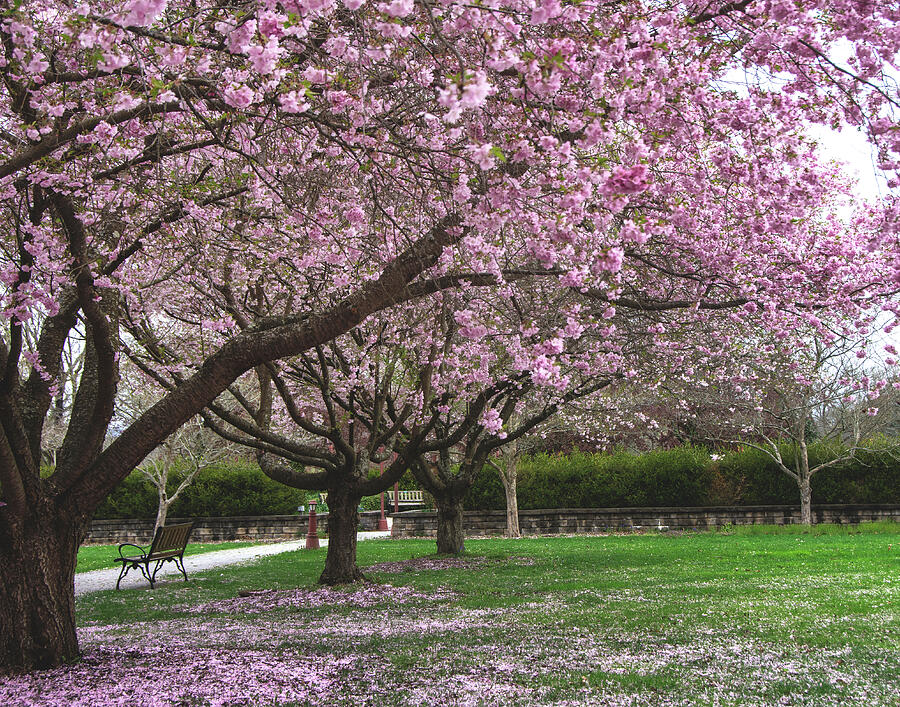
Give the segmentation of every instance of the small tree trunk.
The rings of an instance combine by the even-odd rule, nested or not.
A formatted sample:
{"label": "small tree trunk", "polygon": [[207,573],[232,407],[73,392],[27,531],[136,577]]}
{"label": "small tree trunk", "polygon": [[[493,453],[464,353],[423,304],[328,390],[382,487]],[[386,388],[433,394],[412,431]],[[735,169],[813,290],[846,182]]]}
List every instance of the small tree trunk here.
{"label": "small tree trunk", "polygon": [[811,476],[809,468],[808,449],[803,431],[801,431],[798,447],[797,472],[798,470],[798,482],[800,490],[801,514],[801,524],[808,525],[812,525],[811,502]]}
{"label": "small tree trunk", "polygon": [[806,525],[812,525],[811,500],[811,482],[809,477],[805,477],[799,482],[800,494],[800,523]]}
{"label": "small tree trunk", "polygon": [[165,525],[169,506],[169,502],[163,502],[162,499],[158,507],[155,525],[154,532],[159,528]]}
{"label": "small tree trunk", "polygon": [[49,508],[42,513],[38,510],[15,527],[0,521],[0,672],[25,672],[57,666],[78,657],[78,645],[75,626],[74,573],[78,549],[85,530],[70,520],[61,518],[58,510],[52,515]]}
{"label": "small tree trunk", "polygon": [[521,538],[521,533],[519,523],[517,496],[517,477],[515,460],[510,460],[505,469],[501,470],[500,475],[504,486],[506,505],[506,536],[510,538]]}
{"label": "small tree trunk", "polygon": [[465,550],[464,545],[465,537],[463,525],[463,507],[460,499],[452,495],[434,496],[437,507],[437,553],[443,555],[462,555]]}
{"label": "small tree trunk", "polygon": [[328,506],[328,543],[325,567],[319,579],[319,583],[330,585],[344,584],[365,580],[364,576],[356,564],[357,531],[359,522],[358,507],[362,496],[351,494],[342,489],[333,489],[328,492],[327,500]]}

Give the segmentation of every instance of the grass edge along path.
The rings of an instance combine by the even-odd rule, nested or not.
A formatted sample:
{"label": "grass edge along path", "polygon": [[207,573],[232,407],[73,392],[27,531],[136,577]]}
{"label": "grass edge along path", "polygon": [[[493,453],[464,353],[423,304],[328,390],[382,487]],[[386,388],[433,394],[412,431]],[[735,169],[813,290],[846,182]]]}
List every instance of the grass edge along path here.
{"label": "grass edge along path", "polygon": [[359,545],[360,566],[377,582],[341,588],[315,587],[324,551],[299,551],[268,558],[247,566],[222,568],[151,591],[100,592],[79,599],[80,638],[86,656],[74,666],[24,677],[0,679],[0,703],[15,705],[106,705],[154,694],[158,705],[660,705],[897,705],[900,680],[900,527],[882,524],[872,528],[799,531],[651,534],[468,541],[470,555],[459,560],[434,557],[432,540],[370,541]]}
{"label": "grass edge along path", "polygon": [[[110,569],[119,567],[113,560],[119,556],[118,544],[110,545],[82,545],[79,549],[75,573],[79,573],[101,569]],[[254,546],[262,543],[247,541],[224,541],[216,543],[188,543],[185,552],[185,556],[205,554],[210,552]]]}

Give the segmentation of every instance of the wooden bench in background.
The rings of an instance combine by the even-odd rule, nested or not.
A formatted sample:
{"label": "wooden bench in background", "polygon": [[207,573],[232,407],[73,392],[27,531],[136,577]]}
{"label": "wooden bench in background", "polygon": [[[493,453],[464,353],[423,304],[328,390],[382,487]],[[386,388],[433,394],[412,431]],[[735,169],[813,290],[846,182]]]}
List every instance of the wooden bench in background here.
{"label": "wooden bench in background", "polygon": [[[397,506],[424,506],[423,490],[399,490]],[[387,508],[395,506],[394,497],[394,493],[392,490],[385,491],[385,504]],[[327,500],[327,493],[319,493],[319,504],[326,504]]]}
{"label": "wooden bench in background", "polygon": [[[117,591],[121,581],[131,569],[139,569],[153,589],[157,572],[164,563],[172,561],[181,572],[187,582],[187,577],[183,562],[183,555],[194,523],[184,523],[157,528],[153,541],[147,550],[140,546],[129,543],[119,544],[119,557],[114,560],[123,564],[116,586]],[[123,549],[129,547],[138,549],[139,554],[124,554]],[[154,568],[150,571],[150,563],[155,563]]]}
{"label": "wooden bench in background", "polygon": [[[399,490],[398,493],[397,505],[401,507],[404,506],[420,506],[424,505],[423,490]],[[386,491],[385,503],[391,506],[395,505],[394,495],[393,491]]]}

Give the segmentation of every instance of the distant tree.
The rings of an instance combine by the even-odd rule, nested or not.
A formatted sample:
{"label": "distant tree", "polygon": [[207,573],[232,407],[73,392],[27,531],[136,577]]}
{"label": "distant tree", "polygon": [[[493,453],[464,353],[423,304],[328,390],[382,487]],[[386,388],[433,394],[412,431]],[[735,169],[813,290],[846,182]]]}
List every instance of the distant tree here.
{"label": "distant tree", "polygon": [[489,458],[489,463],[498,471],[504,490],[506,514],[506,521],[505,536],[511,538],[521,538],[521,532],[519,520],[517,488],[520,443],[516,440],[501,448],[496,458]]}
{"label": "distant tree", "polygon": [[[223,460],[238,454],[239,448],[218,436],[204,424],[203,418],[199,415],[192,418],[161,443],[154,451],[149,454],[136,471],[148,480],[157,492],[158,500],[155,529],[165,524],[170,507],[193,482],[201,471]],[[127,426],[139,418],[162,397],[164,392],[153,379],[146,376],[134,365],[123,365],[117,401],[115,425]],[[175,491],[169,491],[174,481]]]}
{"label": "distant tree", "polygon": [[[728,377],[709,387],[701,397],[704,404],[726,412],[713,423],[715,438],[720,442],[751,447],[763,452],[775,462],[779,470],[795,482],[799,492],[801,524],[812,524],[812,479],[819,472],[848,462],[866,447],[867,440],[884,429],[885,416],[879,417],[878,405],[891,403],[893,389],[886,378],[876,375],[865,340],[846,335],[823,338],[821,333],[806,331],[807,336],[789,341],[758,342],[751,356],[745,359]],[[826,460],[814,465],[810,463],[809,447],[812,442],[831,444],[833,454]],[[759,356],[760,348],[766,356]]]}
{"label": "distant tree", "polygon": [[[198,416],[189,421],[148,456],[137,471],[151,482],[158,494],[158,502],[155,529],[165,525],[169,509],[179,497],[181,493],[193,483],[199,472],[235,454],[235,446],[227,443],[204,426],[202,418]],[[169,491],[173,478],[177,481],[174,491]]]}
{"label": "distant tree", "polygon": [[[260,367],[207,407],[203,414],[207,425],[222,438],[255,451],[262,472],[289,487],[327,492],[329,542],[324,566],[319,581],[325,584],[343,584],[364,579],[356,563],[356,541],[359,522],[358,508],[362,498],[385,491],[406,472],[431,421],[417,416],[422,401],[429,399],[429,376],[427,371],[420,379],[403,381],[395,374],[401,350],[385,344],[399,335],[373,322],[306,353]],[[401,426],[409,422],[408,435],[400,437]],[[376,465],[388,461],[381,473],[375,473]],[[398,453],[392,460],[388,450],[393,449]],[[396,324],[405,331],[402,317]]]}

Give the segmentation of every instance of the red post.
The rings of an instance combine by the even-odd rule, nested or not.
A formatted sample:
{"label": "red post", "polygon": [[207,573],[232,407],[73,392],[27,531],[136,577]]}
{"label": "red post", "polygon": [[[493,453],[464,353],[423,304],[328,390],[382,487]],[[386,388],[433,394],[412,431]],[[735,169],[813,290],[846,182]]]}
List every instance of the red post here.
{"label": "red post", "polygon": [[307,549],[318,549],[320,548],[317,530],[316,509],[316,500],[312,499],[310,503],[310,509],[308,525],[308,530],[305,547]]}
{"label": "red post", "polygon": [[[380,516],[377,527],[378,531],[386,531],[389,529],[385,515],[384,492],[382,491],[380,495]],[[380,473],[383,477],[384,469],[384,464],[383,460],[380,464]]]}
{"label": "red post", "polygon": [[395,481],[394,488],[394,512],[399,514],[399,483]]}
{"label": "red post", "polygon": [[386,531],[389,529],[385,513],[384,492],[381,492],[380,497],[380,515],[377,527],[378,531]]}

